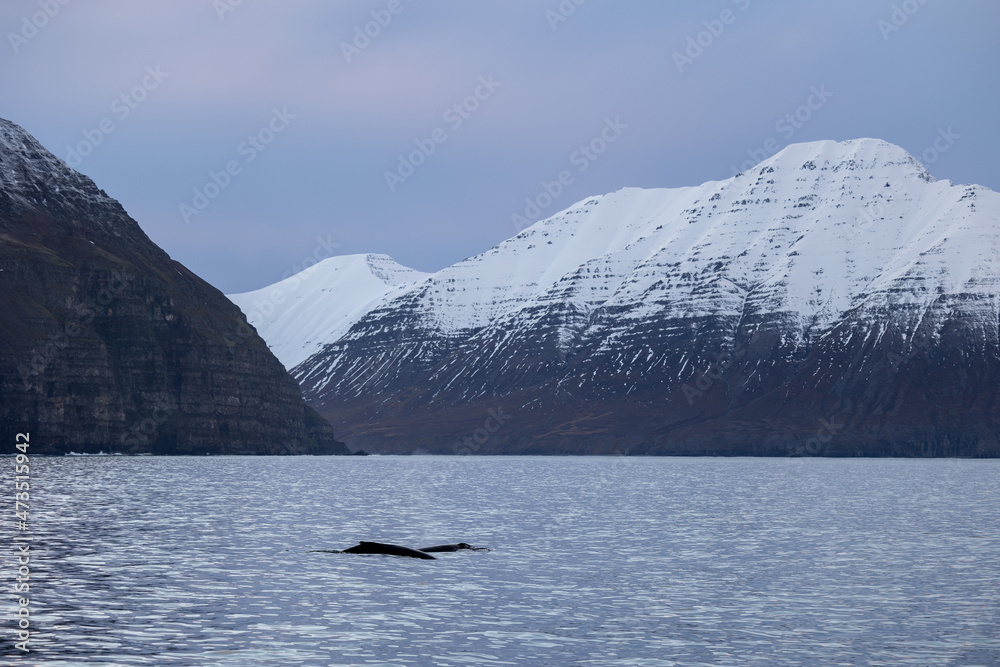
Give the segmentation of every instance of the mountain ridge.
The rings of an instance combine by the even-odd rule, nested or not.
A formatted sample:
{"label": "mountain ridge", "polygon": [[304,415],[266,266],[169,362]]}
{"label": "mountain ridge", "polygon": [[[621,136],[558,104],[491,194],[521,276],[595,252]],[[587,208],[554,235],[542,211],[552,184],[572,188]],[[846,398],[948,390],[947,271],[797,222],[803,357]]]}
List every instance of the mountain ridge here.
{"label": "mountain ridge", "polygon": [[270,286],[249,292],[227,295],[247,316],[249,321],[265,339],[275,341],[272,351],[287,368],[293,367],[320,350],[325,341],[338,338],[350,328],[372,303],[409,284],[429,275],[400,265],[385,254],[365,253],[328,258],[298,273]]}
{"label": "mountain ridge", "polygon": [[[346,441],[373,451],[452,451],[498,407],[517,415],[476,450],[482,452],[788,453],[798,451],[824,421],[846,414],[828,453],[909,453],[915,449],[997,454],[997,405],[988,387],[997,370],[998,281],[994,258],[998,248],[999,195],[986,188],[937,181],[905,150],[877,139],[795,144],[732,178],[684,188],[648,190],[629,188],[584,199],[478,255],[441,270],[378,302],[345,333],[292,369],[308,400],[344,432]],[[919,378],[956,354],[980,402],[965,425],[953,402],[964,398],[954,376],[939,377],[949,401],[935,407]],[[704,376],[719,358],[732,359],[710,383]],[[973,345],[977,370],[961,353]],[[888,375],[867,388],[859,379]],[[882,410],[893,414],[879,422],[869,416]],[[816,382],[801,382],[811,372]]]}

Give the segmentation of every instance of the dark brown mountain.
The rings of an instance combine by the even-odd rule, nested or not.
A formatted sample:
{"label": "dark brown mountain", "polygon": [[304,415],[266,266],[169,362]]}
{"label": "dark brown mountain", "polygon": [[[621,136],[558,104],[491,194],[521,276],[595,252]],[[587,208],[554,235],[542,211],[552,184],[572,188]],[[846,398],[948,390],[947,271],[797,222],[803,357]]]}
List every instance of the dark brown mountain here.
{"label": "dark brown mountain", "polygon": [[30,432],[30,453],[103,452],[171,454],[347,454],[346,446],[335,440],[330,424],[304,403],[297,385],[230,301],[155,245],[121,206],[88,178],[69,168],[17,125],[0,118],[0,418],[12,443],[16,432]]}

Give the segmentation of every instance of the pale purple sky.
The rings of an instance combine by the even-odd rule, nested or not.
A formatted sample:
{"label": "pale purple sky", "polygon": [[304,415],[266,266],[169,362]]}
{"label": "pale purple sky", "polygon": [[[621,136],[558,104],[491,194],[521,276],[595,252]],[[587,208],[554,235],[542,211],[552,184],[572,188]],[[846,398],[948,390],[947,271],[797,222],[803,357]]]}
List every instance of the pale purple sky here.
{"label": "pale purple sky", "polygon": [[[0,116],[18,123],[120,201],[151,237],[177,259],[226,292],[247,291],[276,281],[316,255],[380,252],[427,272],[485,250],[518,231],[512,215],[525,216],[526,198],[535,199],[544,218],[585,197],[628,186],[678,187],[729,177],[746,162],[798,141],[879,137],[900,145],[922,160],[936,177],[1000,189],[1000,81],[1000,5],[992,0],[691,1],[507,0],[382,0],[358,2],[234,0],[6,0],[0,7]],[[572,177],[554,185],[564,170]]]}

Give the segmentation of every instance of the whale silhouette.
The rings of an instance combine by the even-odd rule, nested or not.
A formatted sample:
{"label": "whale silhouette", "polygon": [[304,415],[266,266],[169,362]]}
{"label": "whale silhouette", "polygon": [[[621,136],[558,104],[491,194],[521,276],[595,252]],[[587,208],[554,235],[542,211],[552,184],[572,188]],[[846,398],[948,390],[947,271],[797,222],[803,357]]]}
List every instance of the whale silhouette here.
{"label": "whale silhouette", "polygon": [[436,560],[430,553],[447,552],[453,552],[462,550],[489,551],[486,547],[476,547],[463,542],[461,543],[439,545],[415,549],[399,545],[366,541],[362,541],[357,545],[341,551],[333,550],[317,550],[322,552],[364,554],[371,554],[394,555],[429,560]]}
{"label": "whale silhouette", "polygon": [[463,542],[462,543],[441,545],[421,548],[418,550],[426,553],[435,552],[452,552],[462,550],[489,551],[489,549],[484,547],[476,547]]}
{"label": "whale silhouette", "polygon": [[358,545],[349,548],[342,551],[342,553],[365,554],[380,554],[402,556],[423,559],[434,560],[436,558],[428,553],[415,549],[398,545],[365,541],[361,541]]}

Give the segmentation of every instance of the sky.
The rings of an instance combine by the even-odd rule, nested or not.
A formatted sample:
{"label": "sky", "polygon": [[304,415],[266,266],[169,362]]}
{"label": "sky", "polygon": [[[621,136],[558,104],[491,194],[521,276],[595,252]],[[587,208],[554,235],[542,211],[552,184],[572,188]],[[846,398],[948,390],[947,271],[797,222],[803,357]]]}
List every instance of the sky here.
{"label": "sky", "polygon": [[385,0],[346,2],[304,0],[6,0],[0,6],[0,116],[18,124],[120,202],[151,238],[176,259],[228,294],[261,288],[331,255],[380,252],[421,271],[434,271],[490,248],[536,220],[553,215],[582,199],[626,187],[682,187],[730,177],[793,142],[877,137],[899,145],[921,160],[936,178],[1000,189],[1000,4],[993,0],[701,0]]}

